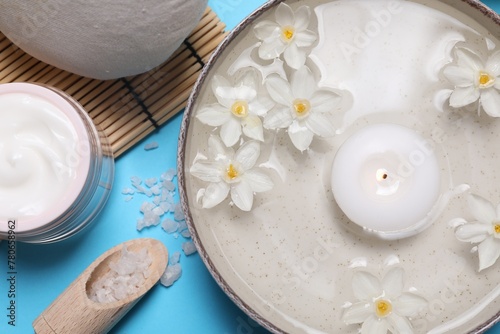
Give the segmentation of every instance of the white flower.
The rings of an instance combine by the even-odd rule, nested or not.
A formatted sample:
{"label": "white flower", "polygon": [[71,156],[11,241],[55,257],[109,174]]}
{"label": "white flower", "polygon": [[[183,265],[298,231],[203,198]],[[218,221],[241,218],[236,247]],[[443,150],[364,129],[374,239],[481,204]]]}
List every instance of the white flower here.
{"label": "white flower", "polygon": [[306,53],[304,49],[313,45],[317,38],[317,34],[307,29],[310,19],[311,12],[308,6],[301,6],[295,12],[286,4],[280,3],[276,9],[275,14],[276,22],[266,20],[262,21],[255,25],[254,31],[258,39],[262,41],[259,51],[259,56],[265,60],[277,58],[283,53],[285,62],[292,68],[297,69],[304,65],[306,58]]}
{"label": "white flower", "polygon": [[415,315],[427,305],[427,301],[422,297],[413,293],[407,292],[403,292],[404,280],[404,272],[402,268],[396,267],[389,270],[381,282],[374,276],[368,272],[360,271],[355,273],[352,282],[353,291],[355,296],[359,301],[348,308],[343,315],[343,319],[346,324],[355,324],[362,323],[361,334],[384,334],[390,331],[391,333],[398,334],[402,333],[406,334],[413,333],[412,326],[408,318]]}
{"label": "white flower", "polygon": [[329,137],[334,135],[335,130],[328,117],[325,113],[333,110],[340,100],[340,96],[330,91],[319,89],[313,75],[308,67],[304,66],[292,74],[291,83],[275,75],[269,77],[266,81],[265,85],[272,99],[278,103],[275,109],[269,112],[264,119],[264,127],[271,129],[288,128],[289,137],[296,148],[302,151],[306,150],[310,145],[315,134],[321,137]]}
{"label": "white flower", "polygon": [[263,141],[263,132],[262,121],[260,117],[267,113],[275,104],[266,95],[260,94],[258,87],[260,80],[256,79],[253,71],[247,71],[234,87],[223,77],[216,74],[212,80],[212,91],[217,99],[218,103],[202,108],[196,116],[202,123],[212,126],[221,126],[220,135],[225,145],[229,147],[237,143],[241,136],[242,132],[248,137],[256,140]]}
{"label": "white flower", "polygon": [[468,200],[469,207],[473,216],[477,221],[466,223],[458,227],[455,232],[457,239],[464,242],[479,243],[477,248],[479,259],[479,271],[487,268],[493,265],[500,256],[500,205],[495,209],[492,203],[481,197],[476,195],[469,195]]}
{"label": "white flower", "polygon": [[450,106],[457,108],[472,104],[477,101],[487,114],[493,117],[500,117],[500,51],[496,52],[485,62],[475,53],[465,48],[456,48],[455,52],[456,60],[456,64],[452,64],[445,67],[443,74],[455,87],[450,97]]}
{"label": "white flower", "polygon": [[269,177],[256,168],[253,168],[260,154],[260,144],[256,141],[249,141],[243,144],[236,152],[231,148],[227,148],[218,137],[211,135],[208,140],[209,159],[196,161],[190,169],[190,173],[194,176],[202,180],[210,183],[204,191],[202,201],[203,208],[211,208],[222,202],[230,192],[231,199],[237,207],[244,211],[250,211],[253,205],[253,199],[254,193],[264,192],[272,189],[273,183]]}

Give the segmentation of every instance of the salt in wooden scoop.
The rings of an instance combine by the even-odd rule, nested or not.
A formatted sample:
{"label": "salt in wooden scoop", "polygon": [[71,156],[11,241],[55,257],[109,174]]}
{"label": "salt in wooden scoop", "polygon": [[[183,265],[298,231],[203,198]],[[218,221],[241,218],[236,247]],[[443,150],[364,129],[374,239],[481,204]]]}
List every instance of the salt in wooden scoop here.
{"label": "salt in wooden scoop", "polygon": [[[147,238],[141,238],[128,241],[112,248],[98,258],[46,309],[42,313],[33,323],[33,328],[37,334],[98,334],[107,333],[158,281],[165,270],[168,262],[168,252],[164,245],[158,240]],[[152,262],[149,268],[149,275],[145,280],[143,286],[135,293],[119,301],[107,303],[98,303],[89,298],[92,284],[98,280],[110,271],[109,263],[118,261],[124,245],[129,251],[136,252],[146,248]]]}

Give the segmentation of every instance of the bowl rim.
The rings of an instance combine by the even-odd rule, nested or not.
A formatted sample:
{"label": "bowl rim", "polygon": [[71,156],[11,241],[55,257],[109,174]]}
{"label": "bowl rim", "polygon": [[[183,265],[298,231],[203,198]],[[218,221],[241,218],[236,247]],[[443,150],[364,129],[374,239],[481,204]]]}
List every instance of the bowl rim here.
{"label": "bowl rim", "polygon": [[[270,332],[278,334],[287,333],[283,330],[261,315],[244,301],[230,286],[217,269],[201,241],[190,211],[185,180],[186,175],[185,171],[186,165],[185,159],[188,130],[192,119],[196,102],[201,92],[203,85],[209,74],[228,45],[234,41],[236,37],[257,19],[268,10],[287,0],[268,0],[244,19],[235,27],[234,27],[214,51],[205,65],[193,87],[185,108],[181,124],[178,142],[177,159],[177,167],[180,203],[184,213],[187,225],[194,243],[203,262],[214,279],[227,296],[248,316]],[[500,14],[494,11],[479,0],[459,0],[464,4],[469,5],[472,9],[477,11],[491,20],[500,27]],[[478,334],[483,333],[494,326],[495,324],[500,323],[500,310],[494,316],[467,334]],[[438,1],[453,6],[445,0],[435,0]]]}

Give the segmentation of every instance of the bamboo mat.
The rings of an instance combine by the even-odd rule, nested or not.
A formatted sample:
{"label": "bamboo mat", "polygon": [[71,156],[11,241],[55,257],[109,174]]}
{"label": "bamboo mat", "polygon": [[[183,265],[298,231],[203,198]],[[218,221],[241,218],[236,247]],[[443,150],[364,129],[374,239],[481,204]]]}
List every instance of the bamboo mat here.
{"label": "bamboo mat", "polygon": [[80,102],[96,124],[102,129],[109,139],[115,157],[120,155],[183,109],[193,86],[205,62],[217,46],[226,37],[225,26],[211,9],[207,8],[199,24],[174,54],[163,64],[146,73],[121,79],[103,81],[83,77],[64,71],[32,58],[12,43],[0,31],[0,83],[17,82],[36,82],[50,85],[66,92]]}

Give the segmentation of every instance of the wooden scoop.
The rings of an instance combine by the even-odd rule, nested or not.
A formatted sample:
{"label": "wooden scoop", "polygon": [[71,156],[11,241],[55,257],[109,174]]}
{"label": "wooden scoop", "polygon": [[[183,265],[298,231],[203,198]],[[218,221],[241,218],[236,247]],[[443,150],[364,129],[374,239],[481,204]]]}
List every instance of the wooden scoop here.
{"label": "wooden scoop", "polygon": [[[42,313],[33,323],[33,328],[37,334],[96,334],[107,333],[135,304],[148,291],[156,284],[165,270],[168,262],[168,252],[164,245],[158,240],[147,238],[141,238],[128,241],[112,248],[98,258],[46,309]],[[137,252],[144,248],[147,249],[152,262],[149,268],[149,276],[142,287],[134,294],[122,300],[109,303],[99,303],[92,301],[89,297],[92,284],[111,270],[108,263],[117,261],[120,257],[124,245],[131,251]]]}

